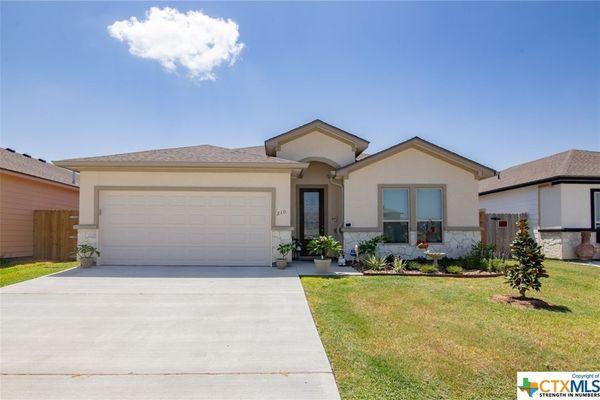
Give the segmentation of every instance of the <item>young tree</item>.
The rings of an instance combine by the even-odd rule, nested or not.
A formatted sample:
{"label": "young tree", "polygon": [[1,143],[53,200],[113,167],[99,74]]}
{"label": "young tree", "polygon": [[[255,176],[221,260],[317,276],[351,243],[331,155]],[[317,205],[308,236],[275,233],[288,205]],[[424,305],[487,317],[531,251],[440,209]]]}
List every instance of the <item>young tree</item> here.
{"label": "young tree", "polygon": [[527,219],[521,219],[517,222],[518,230],[517,234],[511,245],[511,253],[513,257],[519,264],[507,267],[506,271],[507,283],[513,288],[519,291],[521,297],[525,299],[525,295],[528,290],[534,290],[539,291],[541,287],[541,283],[540,278],[548,276],[543,266],[544,256],[542,253],[542,249],[530,235]]}

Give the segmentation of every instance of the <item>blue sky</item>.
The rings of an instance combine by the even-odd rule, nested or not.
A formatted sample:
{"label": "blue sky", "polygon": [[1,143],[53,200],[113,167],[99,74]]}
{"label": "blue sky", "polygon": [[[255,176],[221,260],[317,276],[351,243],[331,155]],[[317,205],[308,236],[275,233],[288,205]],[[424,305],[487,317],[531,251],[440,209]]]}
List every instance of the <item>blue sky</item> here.
{"label": "blue sky", "polygon": [[[492,167],[499,169],[571,148],[600,150],[600,3],[175,3],[1,2],[1,144],[48,160],[209,143],[229,147],[260,144],[267,138],[319,117],[372,142],[368,152],[377,151],[416,135]],[[212,17],[231,18],[239,25],[239,39],[245,46],[234,65],[214,68],[215,80],[198,82],[180,72],[168,72],[156,61],[129,54],[127,45],[108,35],[107,26],[135,15],[140,21],[151,6],[173,6],[180,11],[199,10]]]}

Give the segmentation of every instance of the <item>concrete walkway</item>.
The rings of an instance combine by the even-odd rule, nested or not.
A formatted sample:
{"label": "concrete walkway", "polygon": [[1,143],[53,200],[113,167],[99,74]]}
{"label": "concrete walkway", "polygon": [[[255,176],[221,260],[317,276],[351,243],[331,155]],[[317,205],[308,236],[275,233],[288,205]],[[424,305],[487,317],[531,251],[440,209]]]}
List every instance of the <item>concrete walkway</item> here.
{"label": "concrete walkway", "polygon": [[1,290],[1,366],[0,399],[61,399],[180,399],[339,399],[336,383],[313,321],[295,267],[280,271],[273,268],[247,267],[96,267],[84,270],[76,269],[6,287]]}

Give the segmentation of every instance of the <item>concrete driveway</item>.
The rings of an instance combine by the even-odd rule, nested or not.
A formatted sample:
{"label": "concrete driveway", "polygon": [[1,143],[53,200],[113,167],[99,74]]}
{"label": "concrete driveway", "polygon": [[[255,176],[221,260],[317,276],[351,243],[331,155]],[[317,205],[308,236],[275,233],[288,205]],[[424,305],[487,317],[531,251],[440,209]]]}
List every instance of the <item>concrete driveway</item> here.
{"label": "concrete driveway", "polygon": [[313,321],[295,268],[282,271],[271,268],[247,267],[101,267],[76,269],[6,287],[1,290],[1,372],[0,399],[145,399],[340,399],[334,378]]}

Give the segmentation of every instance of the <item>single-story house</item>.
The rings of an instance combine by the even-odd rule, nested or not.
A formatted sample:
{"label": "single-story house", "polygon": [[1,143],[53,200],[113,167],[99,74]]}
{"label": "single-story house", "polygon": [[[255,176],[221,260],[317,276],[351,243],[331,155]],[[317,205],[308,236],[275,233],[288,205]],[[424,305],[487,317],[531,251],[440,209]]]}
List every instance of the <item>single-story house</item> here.
{"label": "single-story house", "polygon": [[77,210],[79,205],[78,174],[66,169],[51,164],[42,159],[36,159],[26,154],[20,154],[11,149],[0,148],[0,258],[24,258],[33,256],[33,230],[34,210]]}
{"label": "single-story house", "polygon": [[493,176],[494,170],[416,137],[369,156],[364,155],[369,141],[319,120],[311,122],[266,140],[262,146],[230,149],[210,145],[165,149],[58,161],[57,165],[80,172],[80,219],[78,227],[79,241],[96,245],[100,251],[99,264],[142,265],[271,265],[278,244],[296,237],[303,243],[319,234],[330,234],[341,240],[347,253],[360,241],[383,233],[389,241],[382,250],[408,257],[423,256],[415,247],[417,240],[427,240],[432,246],[454,257],[465,254],[473,243],[480,239],[478,220],[478,180]]}
{"label": "single-story house", "polygon": [[581,231],[591,232],[591,243],[600,243],[600,151],[569,150],[540,159],[512,167],[500,172],[498,176],[479,181],[479,191],[480,207],[489,213],[527,213],[534,236],[543,249],[546,257],[560,259],[576,259],[575,248],[581,241]]}

